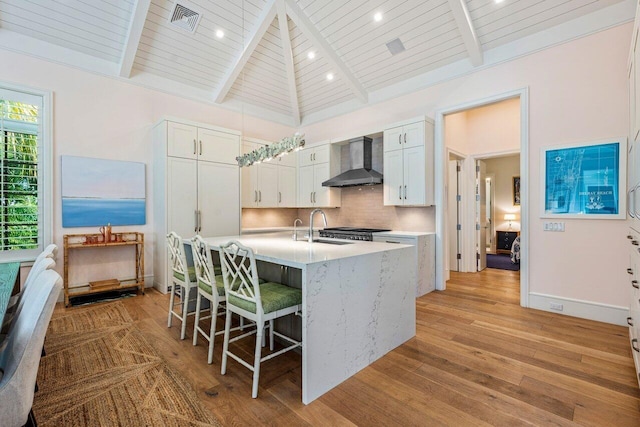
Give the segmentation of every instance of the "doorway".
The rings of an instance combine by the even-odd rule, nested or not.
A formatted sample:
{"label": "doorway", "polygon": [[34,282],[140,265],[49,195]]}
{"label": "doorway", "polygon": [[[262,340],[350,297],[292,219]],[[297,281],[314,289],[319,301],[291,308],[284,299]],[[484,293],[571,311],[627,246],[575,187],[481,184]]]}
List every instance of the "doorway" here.
{"label": "doorway", "polygon": [[[527,88],[455,106],[436,111],[436,148],[435,152],[436,176],[436,206],[443,206],[445,209],[436,210],[436,232],[441,238],[436,241],[436,253],[444,255],[436,258],[436,289],[445,290],[450,266],[448,259],[451,250],[443,251],[451,242],[450,229],[451,215],[449,204],[444,205],[445,198],[450,198],[449,194],[445,195],[445,189],[450,193],[448,181],[450,175],[448,159],[449,150],[453,149],[469,155],[468,159],[462,167],[462,200],[468,202],[461,215],[462,241],[459,245],[462,249],[461,271],[477,271],[477,254],[480,242],[488,237],[488,244],[482,243],[482,249],[485,253],[488,247],[491,253],[500,222],[504,222],[496,208],[497,201],[490,199],[495,193],[495,180],[482,182],[483,192],[488,189],[489,201],[484,208],[487,217],[486,226],[482,234],[476,209],[470,206],[476,206],[476,189],[481,185],[476,183],[476,159],[498,157],[521,152],[518,177],[520,206],[521,210],[520,219],[521,238],[520,253],[521,270],[520,277],[520,300],[522,306],[528,306],[528,214],[527,210],[528,182],[528,91]],[[446,143],[447,137],[452,130],[445,122],[445,118],[453,117],[457,113],[468,112],[510,100],[516,102],[518,115],[515,125],[517,129],[515,144],[505,147],[496,142],[495,134],[490,133],[481,135],[480,141],[474,145],[475,141],[457,146],[452,146]],[[472,254],[465,259],[465,254]]]}

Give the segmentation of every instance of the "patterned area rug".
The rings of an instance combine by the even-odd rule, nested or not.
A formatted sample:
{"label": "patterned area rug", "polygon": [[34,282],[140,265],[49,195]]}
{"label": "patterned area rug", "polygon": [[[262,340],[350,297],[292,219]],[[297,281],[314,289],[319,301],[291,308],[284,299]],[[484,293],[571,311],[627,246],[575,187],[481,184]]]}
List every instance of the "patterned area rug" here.
{"label": "patterned area rug", "polygon": [[39,426],[218,426],[219,424],[210,412],[202,406],[190,385],[178,374],[170,369],[137,328],[121,302],[78,309],[52,319],[45,342],[46,355],[41,361],[38,376],[39,391],[35,395],[33,409]]}

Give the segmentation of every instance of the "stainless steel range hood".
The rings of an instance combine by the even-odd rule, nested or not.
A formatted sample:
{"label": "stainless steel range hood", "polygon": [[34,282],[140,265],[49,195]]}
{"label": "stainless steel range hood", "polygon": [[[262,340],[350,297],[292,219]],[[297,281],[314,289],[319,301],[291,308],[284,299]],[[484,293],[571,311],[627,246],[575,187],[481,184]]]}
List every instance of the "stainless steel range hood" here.
{"label": "stainless steel range hood", "polygon": [[360,137],[349,140],[350,166],[350,170],[342,173],[335,177],[323,182],[321,186],[334,187],[345,187],[352,186],[381,184],[383,180],[383,175],[372,169],[372,139],[367,137]]}

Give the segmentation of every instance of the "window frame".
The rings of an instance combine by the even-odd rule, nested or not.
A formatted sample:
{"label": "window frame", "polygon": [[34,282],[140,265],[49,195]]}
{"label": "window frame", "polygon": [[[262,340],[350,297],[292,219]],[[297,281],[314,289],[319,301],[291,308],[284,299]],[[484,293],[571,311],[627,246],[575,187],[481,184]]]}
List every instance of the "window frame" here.
{"label": "window frame", "polygon": [[53,241],[53,234],[53,146],[53,91],[38,89],[10,83],[0,82],[0,91],[8,91],[42,98],[42,109],[39,115],[38,162],[38,174],[39,178],[38,189],[41,218],[39,224],[40,231],[42,238],[37,249],[26,249],[11,251],[0,251],[0,261],[4,262],[17,261],[33,261],[42,250]]}

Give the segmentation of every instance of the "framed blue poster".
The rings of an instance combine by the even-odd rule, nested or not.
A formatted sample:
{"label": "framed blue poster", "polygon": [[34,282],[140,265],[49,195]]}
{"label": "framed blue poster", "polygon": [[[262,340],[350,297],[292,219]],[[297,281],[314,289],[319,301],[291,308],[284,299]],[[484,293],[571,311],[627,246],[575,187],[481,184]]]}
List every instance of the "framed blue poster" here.
{"label": "framed blue poster", "polygon": [[543,148],[541,153],[543,201],[541,217],[585,218],[592,219],[626,219],[626,162],[627,144],[626,137],[607,140]]}

